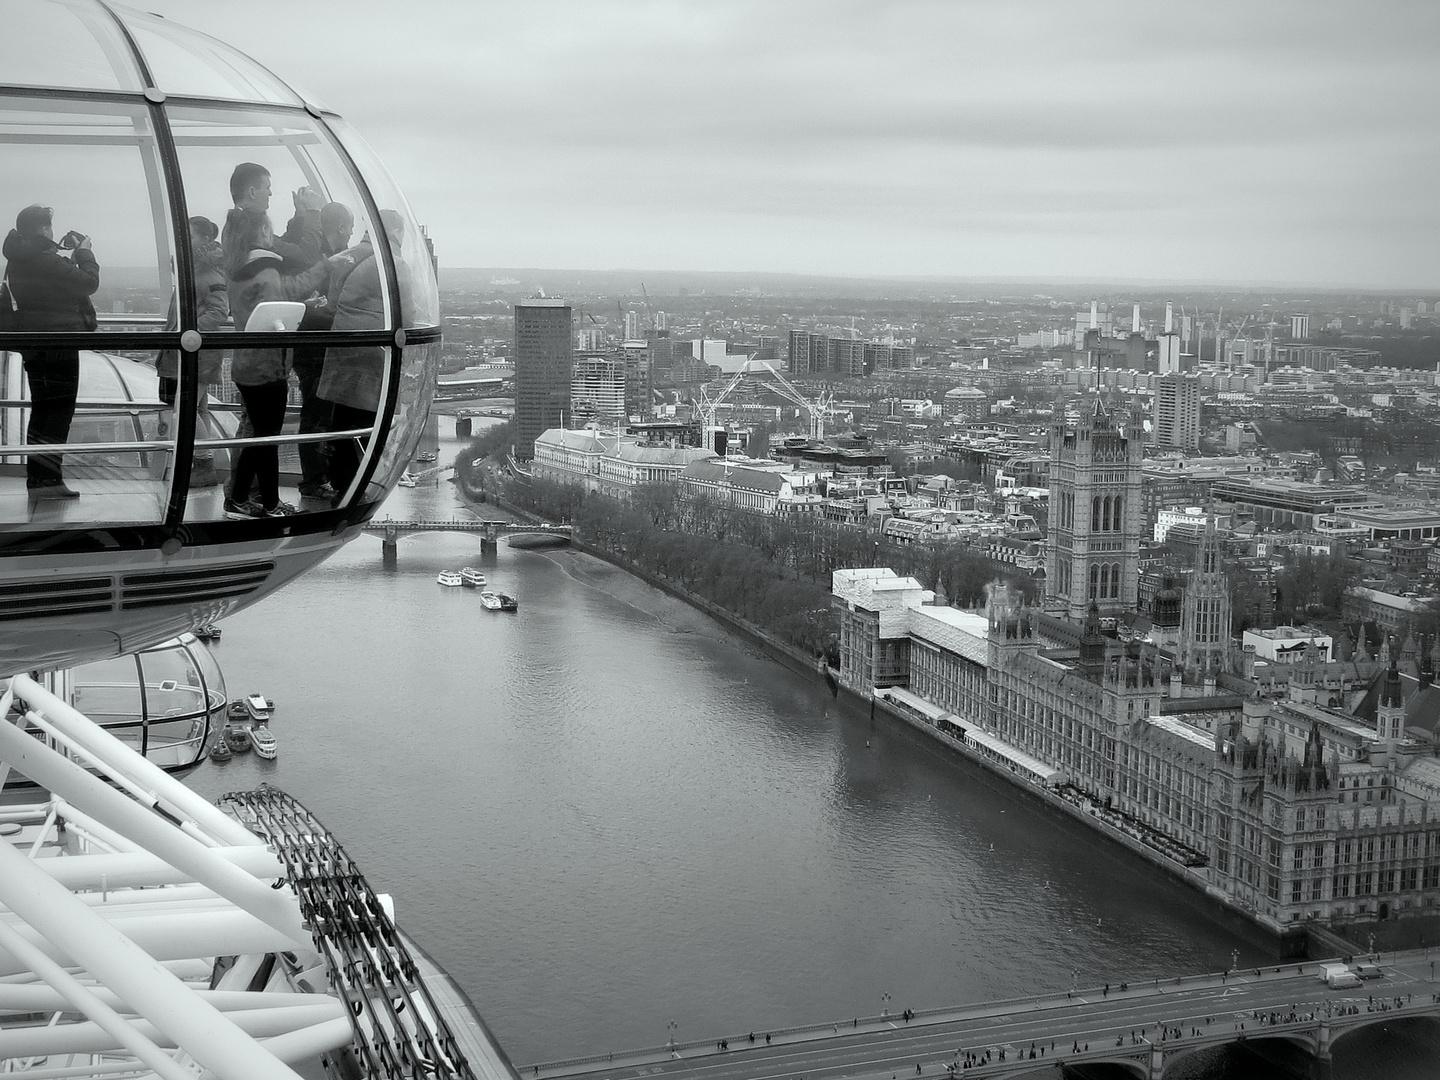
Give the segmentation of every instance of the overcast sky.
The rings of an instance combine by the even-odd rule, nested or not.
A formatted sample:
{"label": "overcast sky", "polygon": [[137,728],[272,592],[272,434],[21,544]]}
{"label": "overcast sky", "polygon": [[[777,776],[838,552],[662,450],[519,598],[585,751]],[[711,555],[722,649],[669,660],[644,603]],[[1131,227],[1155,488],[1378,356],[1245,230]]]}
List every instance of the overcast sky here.
{"label": "overcast sky", "polygon": [[1417,2],[1120,3],[1059,0],[803,2],[319,0],[131,0],[138,5],[228,40],[351,120],[388,164],[448,266],[760,270],[859,275],[1019,276],[1352,284],[1380,288],[1440,288],[1440,3]]}

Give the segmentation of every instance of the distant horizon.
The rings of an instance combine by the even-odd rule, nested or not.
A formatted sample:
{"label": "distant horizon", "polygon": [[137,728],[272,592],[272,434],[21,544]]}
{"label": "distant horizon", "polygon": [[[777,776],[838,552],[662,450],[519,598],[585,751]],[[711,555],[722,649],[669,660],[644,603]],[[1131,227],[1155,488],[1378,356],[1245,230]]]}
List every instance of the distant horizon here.
{"label": "distant horizon", "polygon": [[550,276],[564,275],[635,276],[638,282],[685,276],[746,279],[787,279],[813,282],[908,283],[937,285],[1046,286],[1069,288],[1175,290],[1217,290],[1344,293],[1381,296],[1440,296],[1440,284],[1429,286],[1376,286],[1357,283],[1183,279],[1165,279],[1045,276],[820,273],[807,271],[668,269],[624,267],[605,268],[514,266],[448,266],[441,263],[440,276],[451,273]]}
{"label": "distant horizon", "polygon": [[1057,0],[998,3],[641,0],[394,4],[368,0],[319,0],[303,9],[315,33],[278,33],[297,13],[290,0],[147,0],[146,8],[243,49],[309,100],[334,107],[377,152],[446,261],[458,266],[713,266],[744,275],[761,265],[852,280],[1044,284],[1391,292],[1440,291],[1440,207],[1432,180],[1440,171],[1440,80],[1434,76],[1440,5],[1424,0],[1178,4],[1099,0],[1082,8]]}

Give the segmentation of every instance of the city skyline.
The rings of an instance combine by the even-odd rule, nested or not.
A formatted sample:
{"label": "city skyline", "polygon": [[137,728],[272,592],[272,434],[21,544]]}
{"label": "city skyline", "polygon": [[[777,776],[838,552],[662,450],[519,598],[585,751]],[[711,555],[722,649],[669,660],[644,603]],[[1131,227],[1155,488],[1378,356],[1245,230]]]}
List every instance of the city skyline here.
{"label": "city skyline", "polygon": [[[538,266],[989,279],[1122,279],[1407,289],[1440,286],[1440,257],[1433,243],[1440,212],[1424,183],[1440,163],[1440,141],[1426,121],[1440,103],[1429,48],[1440,13],[1417,3],[1159,10],[1131,4],[1087,5],[1083,22],[1063,5],[809,4],[395,5],[325,4],[305,9],[316,33],[277,33],[292,12],[278,4],[197,6],[166,0],[150,8],[226,39],[344,113],[389,163],[448,267]],[[382,77],[371,59],[377,39],[387,43]]]}

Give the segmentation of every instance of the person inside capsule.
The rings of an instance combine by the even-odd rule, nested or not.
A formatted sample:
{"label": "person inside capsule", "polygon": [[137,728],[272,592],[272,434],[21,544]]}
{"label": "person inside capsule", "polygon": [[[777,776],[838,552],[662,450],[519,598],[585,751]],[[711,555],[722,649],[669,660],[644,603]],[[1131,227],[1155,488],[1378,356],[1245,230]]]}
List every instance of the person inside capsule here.
{"label": "person inside capsule", "polygon": [[[4,278],[7,288],[10,319],[16,331],[84,332],[96,330],[97,320],[91,297],[100,285],[100,270],[88,236],[76,231],[67,232],[58,244],[54,239],[52,208],[34,203],[18,212],[14,229],[7,236],[0,251],[6,260]],[[31,411],[26,437],[30,445],[63,444],[68,439],[79,387],[79,350],[72,348],[25,348],[21,358],[30,389]],[[64,482],[62,454],[32,454],[28,455],[26,487],[31,499],[74,499],[80,494]]]}

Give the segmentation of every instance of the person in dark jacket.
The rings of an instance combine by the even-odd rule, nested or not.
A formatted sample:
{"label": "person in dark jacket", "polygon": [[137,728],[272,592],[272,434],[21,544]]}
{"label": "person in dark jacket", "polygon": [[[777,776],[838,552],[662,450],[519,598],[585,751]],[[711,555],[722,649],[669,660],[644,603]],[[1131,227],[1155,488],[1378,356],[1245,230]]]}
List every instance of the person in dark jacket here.
{"label": "person in dark jacket", "polygon": [[[319,396],[334,403],[332,431],[372,428],[376,421],[391,349],[377,346],[328,347],[318,388]],[[385,279],[368,234],[353,251],[358,261],[338,291],[333,330],[375,330],[385,327]],[[331,443],[330,480],[340,498],[358,472],[364,448],[363,442],[353,438]],[[410,291],[408,267],[400,257],[405,221],[393,210],[381,210],[381,220],[402,285],[402,296]]]}
{"label": "person in dark jacket", "polygon": [[[22,209],[0,250],[7,262],[6,272],[20,331],[86,332],[96,329],[96,315],[90,298],[99,287],[100,271],[89,238],[73,232],[66,235],[69,256],[53,238],[53,209],[36,204]],[[30,387],[31,413],[26,439],[29,444],[62,444],[67,441],[77,399],[79,378],[79,351],[72,349],[25,349],[22,360]],[[79,494],[63,482],[61,454],[31,454],[27,460],[27,488],[32,498],[76,498]]]}
{"label": "person in dark jacket", "polygon": [[[325,361],[326,347],[297,345],[293,352],[293,370],[299,384],[301,403],[298,432],[304,434],[331,431],[333,405],[317,393]],[[336,494],[328,479],[329,444],[299,443],[298,452],[301,469],[299,494],[304,498],[330,501]],[[347,250],[354,226],[354,215],[344,204],[333,202],[322,207],[319,213],[320,234],[316,258],[328,258]],[[303,330],[331,330],[336,312],[336,301],[344,279],[335,274],[330,282],[329,295],[306,300],[306,312],[298,329]],[[298,246],[306,244],[307,230],[299,207],[288,225],[285,238]]]}
{"label": "person in dark jacket", "polygon": [[[227,217],[223,246],[223,263],[231,312],[236,326],[245,327],[257,305],[269,301],[302,300],[326,286],[333,269],[354,265],[344,253],[315,263],[300,275],[282,274],[283,258],[275,252],[269,220],[264,211],[232,209]],[[231,373],[257,437],[277,436],[283,428],[290,370],[290,350],[269,348],[238,348],[233,353]],[[230,490],[224,504],[225,516],[236,519],[274,517],[295,513],[294,507],[279,500],[277,448],[273,445],[243,447],[232,475]],[[259,503],[248,500],[252,481],[259,485]]]}

